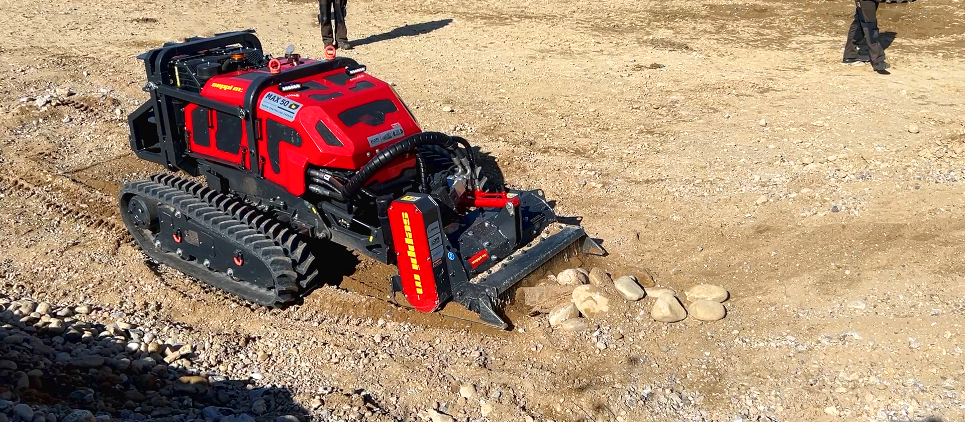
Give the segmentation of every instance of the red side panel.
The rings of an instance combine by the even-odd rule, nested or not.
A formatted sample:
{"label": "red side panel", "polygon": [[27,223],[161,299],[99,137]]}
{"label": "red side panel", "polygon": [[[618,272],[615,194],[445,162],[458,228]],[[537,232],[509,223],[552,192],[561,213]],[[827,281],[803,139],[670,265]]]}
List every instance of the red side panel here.
{"label": "red side panel", "polygon": [[389,208],[388,213],[398,264],[403,292],[406,298],[415,309],[426,313],[435,311],[439,306],[441,301],[436,286],[430,252],[425,219],[423,214],[416,205],[414,197],[403,197],[398,200],[394,201]]}
{"label": "red side panel", "polygon": [[201,107],[193,103],[185,107],[185,126],[188,131],[188,145],[192,155],[199,156],[236,167],[243,167],[242,159],[248,145],[246,127],[244,120],[234,116]]}

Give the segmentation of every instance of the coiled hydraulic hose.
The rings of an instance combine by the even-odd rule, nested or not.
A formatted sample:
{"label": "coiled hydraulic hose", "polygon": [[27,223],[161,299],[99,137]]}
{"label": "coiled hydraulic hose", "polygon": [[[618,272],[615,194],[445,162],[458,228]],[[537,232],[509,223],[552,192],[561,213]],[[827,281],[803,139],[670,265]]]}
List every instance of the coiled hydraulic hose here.
{"label": "coiled hydraulic hose", "polygon": [[[382,151],[347,180],[341,192],[344,201],[354,197],[370,178],[396,158],[422,145],[431,144],[438,145],[450,151],[456,151],[459,144],[468,148],[468,143],[464,140],[459,141],[447,135],[437,132],[422,132],[408,137]],[[471,165],[475,167],[471,160]]]}

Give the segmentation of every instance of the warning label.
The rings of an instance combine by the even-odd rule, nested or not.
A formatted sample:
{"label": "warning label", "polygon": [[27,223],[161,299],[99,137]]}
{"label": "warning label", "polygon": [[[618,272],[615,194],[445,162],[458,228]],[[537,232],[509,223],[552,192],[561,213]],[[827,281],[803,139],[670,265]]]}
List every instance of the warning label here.
{"label": "warning label", "polygon": [[386,143],[396,139],[400,138],[404,135],[404,131],[400,124],[394,123],[389,130],[367,137],[370,147],[375,147]]}
{"label": "warning label", "polygon": [[304,106],[300,103],[279,95],[269,92],[263,98],[260,104],[259,109],[279,117],[293,123],[298,111]]}

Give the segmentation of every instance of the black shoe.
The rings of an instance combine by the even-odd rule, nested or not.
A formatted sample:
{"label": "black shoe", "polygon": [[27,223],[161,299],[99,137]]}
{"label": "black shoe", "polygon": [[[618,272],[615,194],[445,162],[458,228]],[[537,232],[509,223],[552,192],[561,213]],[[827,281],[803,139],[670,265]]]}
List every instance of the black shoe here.
{"label": "black shoe", "polygon": [[860,62],[863,63],[867,63],[871,61],[869,56],[860,56],[860,55],[856,57],[845,57],[842,61],[842,63],[848,64],[852,64]]}
{"label": "black shoe", "polygon": [[882,62],[878,64],[873,66],[873,69],[878,73],[884,75],[888,75],[891,73],[886,70],[891,67],[889,63],[883,62]]}
{"label": "black shoe", "polygon": [[338,48],[341,49],[348,50],[352,50],[353,48],[353,46],[347,41],[341,41],[343,42],[338,42]]}

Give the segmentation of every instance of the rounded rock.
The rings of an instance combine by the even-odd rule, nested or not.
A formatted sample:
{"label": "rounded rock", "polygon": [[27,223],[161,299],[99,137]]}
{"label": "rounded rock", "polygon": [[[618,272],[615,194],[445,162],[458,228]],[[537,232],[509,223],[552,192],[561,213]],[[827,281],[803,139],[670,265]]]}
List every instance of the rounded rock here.
{"label": "rounded rock", "polygon": [[35,310],[35,312],[36,312],[42,315],[48,315],[50,312],[52,308],[51,304],[46,302],[41,302],[43,303],[38,304]]}
{"label": "rounded rock", "polygon": [[672,289],[659,287],[647,287],[644,289],[647,297],[655,298],[655,299],[660,297],[666,295],[676,296],[676,292]]}
{"label": "rounded rock", "polygon": [[66,327],[64,321],[58,318],[53,318],[50,322],[46,329],[48,333],[56,335],[62,334],[66,331]]}
{"label": "rounded rock", "polygon": [[25,300],[20,302],[19,311],[25,315],[33,313],[37,308],[37,304],[34,302]]}
{"label": "rounded rock", "polygon": [[86,356],[82,356],[76,357],[71,359],[69,363],[73,366],[80,368],[96,368],[104,365],[106,359],[102,356],[94,355],[90,355]]}
{"label": "rounded rock", "polygon": [[563,322],[560,326],[561,330],[572,332],[583,332],[589,330],[589,322],[584,318],[571,318]]}
{"label": "rounded rock", "polygon": [[919,126],[915,124],[912,124],[907,127],[908,132],[913,134],[917,134],[921,131],[920,130]]}
{"label": "rounded rock", "polygon": [[94,415],[90,411],[86,410],[74,410],[65,416],[60,422],[91,422],[95,420]]}
{"label": "rounded rock", "polygon": [[643,298],[646,294],[645,290],[641,287],[633,276],[625,275],[614,281],[614,285],[618,292],[626,299],[630,301],[637,301]]}
{"label": "rounded rock", "polygon": [[472,384],[463,384],[459,390],[460,396],[467,399],[471,398],[476,392],[476,387]]}
{"label": "rounded rock", "polygon": [[455,422],[455,419],[451,416],[433,409],[428,412],[429,419],[433,422]]}
{"label": "rounded rock", "polygon": [[252,404],[252,412],[257,415],[261,415],[267,412],[267,402],[263,399],[256,399]]}
{"label": "rounded rock", "polygon": [[610,308],[609,299],[602,290],[595,286],[589,285],[582,285],[573,290],[572,301],[576,306],[580,313],[588,317],[595,317],[608,312]]}
{"label": "rounded rock", "polygon": [[689,307],[690,315],[701,321],[716,321],[722,319],[726,314],[726,310],[723,304],[717,301],[711,300],[699,300],[692,303]]}
{"label": "rounded rock", "polygon": [[90,314],[91,310],[90,306],[84,305],[79,305],[81,306],[77,306],[72,310],[77,314],[81,314],[83,315]]}
{"label": "rounded rock", "polygon": [[587,276],[581,272],[576,269],[567,269],[560,273],[557,277],[557,282],[562,285],[567,285],[578,286],[588,284],[589,280]]}
{"label": "rounded rock", "polygon": [[729,298],[729,294],[727,290],[719,286],[707,284],[700,284],[688,289],[685,293],[687,300],[690,301],[709,300],[719,302],[724,302]]}
{"label": "rounded rock", "polygon": [[549,313],[548,320],[551,327],[556,327],[560,325],[565,321],[571,318],[579,317],[580,313],[577,307],[574,303],[563,303],[552,309]]}
{"label": "rounded rock", "polygon": [[32,421],[34,413],[34,411],[29,405],[21,403],[14,406],[12,410],[13,414],[14,415],[20,418],[21,421]]}
{"label": "rounded rock", "polygon": [[681,321],[687,317],[687,312],[675,296],[668,294],[663,294],[657,298],[651,310],[651,317],[655,320],[660,322],[671,323]]}
{"label": "rounded rock", "polygon": [[590,270],[588,277],[590,284],[600,287],[608,286],[608,285],[612,284],[612,279],[610,275],[606,272],[599,268],[595,267]]}

